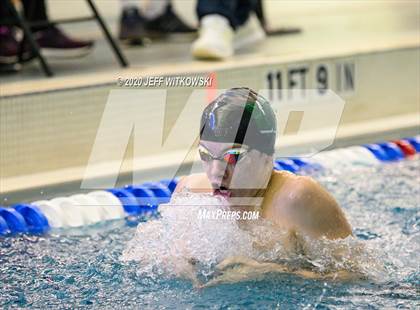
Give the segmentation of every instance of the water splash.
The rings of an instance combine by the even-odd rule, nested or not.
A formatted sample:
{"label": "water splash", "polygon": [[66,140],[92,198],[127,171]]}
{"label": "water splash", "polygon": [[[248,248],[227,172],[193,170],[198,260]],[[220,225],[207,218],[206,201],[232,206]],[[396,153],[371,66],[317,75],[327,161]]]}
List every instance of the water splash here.
{"label": "water splash", "polygon": [[247,254],[251,249],[251,240],[239,227],[235,221],[230,219],[216,219],[208,220],[199,218],[199,211],[210,211],[217,209],[228,210],[228,205],[221,197],[217,197],[207,194],[194,194],[185,192],[173,196],[169,204],[161,205],[159,209],[162,218],[139,224],[134,239],[130,241],[122,256],[123,261],[134,260],[140,262],[140,272],[150,274],[163,274],[178,275],[186,268],[191,260],[199,262],[201,267],[201,273],[206,276],[212,267],[223,258],[236,254]]}
{"label": "water splash", "polygon": [[264,219],[250,221],[244,224],[235,220],[217,219],[200,219],[199,215],[203,210],[210,211],[217,209],[229,210],[229,206],[223,198],[207,194],[199,194],[185,191],[174,195],[170,203],[160,206],[161,218],[139,224],[135,236],[128,244],[121,257],[123,261],[139,261],[138,270],[139,274],[155,278],[159,276],[181,276],[192,267],[190,262],[194,262],[196,274],[206,281],[216,273],[215,266],[225,259],[234,256],[240,256],[263,262],[273,262],[280,263],[292,269],[307,268],[320,273],[326,273],[341,270],[367,274],[372,276],[377,274],[381,268],[372,252],[364,246],[363,242],[354,237],[333,241],[325,239],[314,240],[304,236],[299,236],[304,245],[304,254],[293,251],[284,244],[289,234],[285,231],[281,231],[270,222]]}

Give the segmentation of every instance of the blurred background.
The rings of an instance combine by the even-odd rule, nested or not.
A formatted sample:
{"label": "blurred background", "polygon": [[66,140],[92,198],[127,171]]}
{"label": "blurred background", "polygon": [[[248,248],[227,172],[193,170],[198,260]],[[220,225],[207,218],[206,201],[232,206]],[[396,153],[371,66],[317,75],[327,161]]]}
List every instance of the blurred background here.
{"label": "blurred background", "polygon": [[[198,1],[173,0],[171,10],[166,10],[168,1],[158,0],[91,0],[121,55],[118,59],[98,22],[94,20],[55,25],[59,31],[34,33],[34,38],[41,46],[40,52],[49,68],[50,78],[42,69],[40,61],[32,54],[20,64],[6,63],[0,76],[0,193],[4,202],[27,200],[46,192],[52,196],[58,192],[78,192],[93,146],[110,91],[121,88],[118,79],[158,76],[188,76],[213,77],[214,84],[200,88],[208,92],[207,98],[213,98],[217,89],[241,86],[268,90],[267,98],[274,103],[281,101],[279,90],[291,88],[330,89],[340,96],[345,103],[339,123],[332,126],[330,111],[318,112],[316,124],[298,133],[280,133],[277,150],[286,149],[292,152],[302,152],[313,145],[326,145],[331,148],[413,135],[419,132],[419,84],[420,10],[418,1],[299,1],[261,0],[264,23],[256,10],[249,12],[249,17],[233,31],[231,21],[218,18],[199,23],[196,10]],[[187,152],[191,146],[188,140],[189,127],[185,126],[178,139],[164,155],[147,148],[148,161],[155,161],[154,168],[144,174],[145,180],[167,177],[168,166],[174,165],[172,152]],[[50,22],[92,16],[93,12],[88,0],[45,0],[46,10]],[[193,91],[194,87],[172,87],[167,90],[163,137],[168,135]],[[161,121],[151,97],[138,98],[137,114],[145,117],[137,127],[146,132]],[[147,35],[140,34],[138,40],[120,39],[133,34],[121,33],[124,22],[127,31],[134,29],[137,22],[144,22],[142,7],[146,4],[159,4],[161,9],[146,21]],[[10,25],[2,20],[0,46],[3,53],[8,52],[12,60],[17,57],[12,40],[22,43],[22,30],[10,31]],[[131,139],[121,164],[121,183],[128,182],[132,173],[133,143]],[[103,142],[106,147],[98,165],[113,161],[106,149],[113,150],[113,136]],[[284,121],[293,128],[299,128],[301,119],[282,114]],[[43,1],[11,1],[19,11],[25,2],[30,6]],[[190,115],[190,124],[198,124],[200,113]],[[99,177],[107,177],[108,171],[104,166]],[[155,37],[156,29],[169,32]],[[60,52],[82,51],[79,56]],[[154,141],[145,139],[144,145],[149,146]],[[24,52],[32,50],[24,43]],[[324,142],[333,137],[333,145]],[[201,4],[217,3],[201,0]],[[116,137],[120,128],[114,127]],[[126,87],[128,92],[137,87]],[[184,33],[171,33],[175,29]]]}
{"label": "blurred background", "polygon": [[[235,60],[248,59],[248,57],[295,56],[303,54],[326,53],[330,51],[343,51],[350,47],[363,49],[416,40],[419,35],[419,1],[305,1],[263,0],[263,8],[268,25],[270,28],[292,30],[290,34],[269,36],[266,40],[262,40],[255,44],[235,51]],[[118,67],[112,52],[96,22],[95,21],[59,25],[61,29],[72,38],[96,41],[94,48],[86,57],[74,59],[58,60],[51,57],[48,61],[59,76],[84,73],[115,71]],[[124,54],[132,67],[141,68],[163,65],[177,66],[194,61],[191,51],[191,45],[197,36],[193,34],[171,35],[164,38],[148,40],[146,46],[129,46],[122,44]],[[86,1],[61,0],[51,1],[46,0],[50,20],[55,20],[87,16],[91,15],[91,11]],[[110,31],[118,41],[119,30],[124,0],[94,0],[99,12],[103,17]],[[172,3],[174,12],[190,27],[199,27],[196,11],[197,1],[175,0]],[[39,76],[37,61],[32,61],[22,70],[20,75],[0,76],[2,83]],[[133,5],[144,6],[154,0],[125,0]],[[296,34],[294,30],[301,30]]]}

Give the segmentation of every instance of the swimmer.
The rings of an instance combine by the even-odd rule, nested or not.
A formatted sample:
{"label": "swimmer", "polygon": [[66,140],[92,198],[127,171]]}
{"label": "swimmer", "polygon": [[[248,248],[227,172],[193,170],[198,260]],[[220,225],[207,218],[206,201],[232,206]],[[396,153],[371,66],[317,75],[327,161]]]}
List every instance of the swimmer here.
{"label": "swimmer", "polygon": [[[205,172],[182,177],[177,186],[175,192],[187,189],[193,192],[211,192],[215,195],[223,196],[237,210],[258,210],[262,218],[269,221],[279,229],[286,232],[287,237],[284,241],[285,247],[303,255],[305,248],[302,236],[319,239],[324,237],[331,240],[345,238],[352,235],[352,229],[337,201],[320,185],[310,177],[297,175],[284,171],[273,171],[273,159],[277,128],[275,113],[267,100],[249,88],[233,88],[226,91],[209,104],[204,110],[201,118],[199,152]],[[218,266],[222,269],[236,264],[251,268],[261,267],[261,273],[271,270],[275,272],[286,271],[285,267],[274,263],[264,264],[243,258],[228,258]],[[294,273],[305,277],[314,278],[316,274],[300,270]],[[222,277],[212,283],[224,282]],[[254,225],[250,219],[244,225]],[[337,273],[337,278],[342,275]],[[235,277],[230,277],[233,282]],[[227,282],[229,277],[225,277]]]}

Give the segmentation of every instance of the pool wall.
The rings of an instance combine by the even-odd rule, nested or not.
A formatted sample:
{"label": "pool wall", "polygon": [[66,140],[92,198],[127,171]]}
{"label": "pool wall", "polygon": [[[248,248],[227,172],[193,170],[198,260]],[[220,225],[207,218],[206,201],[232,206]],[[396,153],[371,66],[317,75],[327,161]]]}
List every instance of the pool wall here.
{"label": "pool wall", "polygon": [[[357,125],[368,128],[365,133],[381,128],[389,133],[409,129],[411,133],[406,132],[398,137],[388,135],[388,139],[414,135],[413,128],[419,125],[419,94],[417,90],[419,83],[418,42],[402,41],[381,44],[319,53],[309,53],[260,59],[244,62],[239,60],[234,63],[207,64],[203,63],[183,68],[166,68],[160,70],[147,70],[133,69],[124,75],[144,77],[153,76],[179,76],[190,75],[206,77],[211,73],[217,82],[212,86],[221,89],[240,86],[247,86],[258,90],[269,89],[268,76],[279,73],[284,77],[293,73],[293,68],[301,68],[306,71],[304,88],[315,89],[319,87],[316,75],[323,67],[329,74],[329,83],[327,87],[339,95],[346,103],[336,134],[335,142],[342,141],[355,134],[351,129]],[[0,112],[0,155],[1,202],[4,198],[18,202],[13,197],[13,193],[52,187],[65,183],[74,190],[81,189],[77,182],[82,179],[91,153],[110,90],[123,88],[116,86],[116,79],[114,71],[112,75],[88,77],[81,79],[62,79],[4,86],[1,91]],[[167,136],[193,89],[185,87],[168,88],[163,135]],[[179,132],[177,139],[164,155],[146,147],[144,155],[151,164],[154,159],[161,158],[154,166],[154,173],[171,161],[171,153],[182,152],[191,147],[185,136],[190,133],[185,130]],[[144,119],[136,129],[146,132],[160,120],[153,96],[139,99],[138,106]],[[326,130],[319,121],[319,128],[308,128],[306,137],[281,136],[278,142],[292,150],[298,144],[313,140],[314,132]],[[121,175],[130,174],[133,158],[133,141],[130,141],[121,164]],[[109,172],[106,164],[111,161],[106,150],[96,164],[104,166],[101,177],[106,177]],[[271,101],[280,100],[274,90],[267,95]],[[104,143],[110,152],[114,147],[110,137]],[[199,115],[191,115],[191,123],[198,123]],[[148,147],[153,142],[146,140],[141,142]],[[152,176],[145,173],[144,180],[148,180]],[[114,128],[115,134],[120,134],[118,128]],[[211,86],[207,91],[211,94],[213,90]],[[126,91],[136,91],[132,87]],[[165,177],[163,172],[158,177]],[[344,145],[330,145],[335,147]]]}

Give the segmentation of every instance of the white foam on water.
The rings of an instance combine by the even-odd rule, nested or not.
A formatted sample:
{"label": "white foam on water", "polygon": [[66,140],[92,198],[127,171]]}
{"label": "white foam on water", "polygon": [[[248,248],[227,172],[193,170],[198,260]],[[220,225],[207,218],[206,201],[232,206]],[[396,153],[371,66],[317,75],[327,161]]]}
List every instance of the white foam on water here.
{"label": "white foam on water", "polygon": [[217,219],[199,219],[200,210],[230,209],[224,198],[207,194],[199,194],[187,192],[174,194],[169,204],[159,206],[161,218],[139,224],[135,236],[128,244],[121,257],[123,261],[139,261],[139,273],[151,276],[161,275],[170,276],[178,276],[191,266],[189,261],[194,260],[198,275],[206,278],[214,273],[216,264],[231,256],[244,256],[258,261],[275,262],[287,265],[293,268],[310,267],[313,271],[328,272],[342,269],[372,274],[372,270],[376,271],[380,269],[376,264],[372,252],[365,248],[361,241],[353,237],[342,240],[314,240],[304,237],[304,251],[305,255],[285,249],[284,243],[287,233],[276,228],[269,222],[263,219],[249,221],[244,225],[235,220]]}
{"label": "white foam on water", "polygon": [[158,207],[162,218],[139,224],[134,238],[128,245],[122,256],[122,260],[134,260],[140,262],[141,271],[176,274],[187,264],[188,260],[192,258],[204,266],[210,267],[225,257],[240,253],[244,255],[250,251],[251,240],[239,227],[235,221],[219,219],[199,219],[199,212],[205,210],[211,211],[217,209],[227,210],[228,206],[224,199],[207,194],[194,194],[186,192],[174,195],[169,203]]}

